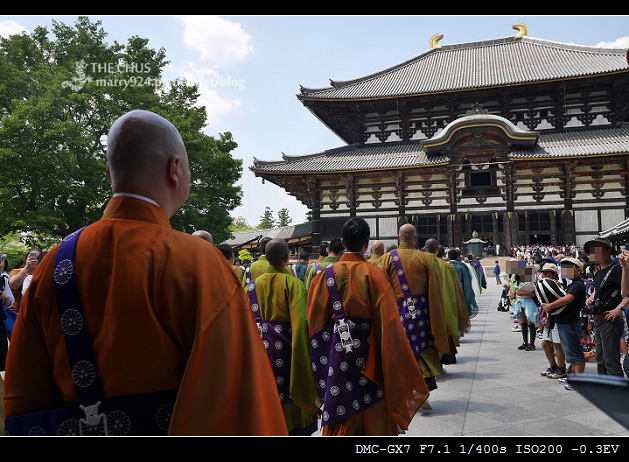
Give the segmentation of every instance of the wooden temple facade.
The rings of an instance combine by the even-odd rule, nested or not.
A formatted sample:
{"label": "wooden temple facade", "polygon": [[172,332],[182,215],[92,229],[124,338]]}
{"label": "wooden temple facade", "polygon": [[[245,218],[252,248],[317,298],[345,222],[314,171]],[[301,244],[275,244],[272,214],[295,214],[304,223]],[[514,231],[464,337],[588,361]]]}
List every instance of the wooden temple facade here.
{"label": "wooden temple facade", "polygon": [[529,37],[525,25],[517,24],[518,35],[499,39],[440,46],[441,35],[432,37],[429,50],[406,61],[370,75],[346,81],[331,81],[331,86],[315,89],[302,87],[297,97],[310,111],[347,143],[343,146],[317,153],[288,156],[272,161],[255,159],[251,169],[257,176],[280,186],[309,207],[313,228],[313,245],[339,236],[343,222],[354,215],[367,219],[374,239],[394,242],[400,225],[410,221],[418,229],[420,247],[428,237],[436,237],[444,246],[460,246],[476,232],[481,239],[505,249],[517,244],[581,244],[629,217],[629,79],[628,50],[573,45]]}

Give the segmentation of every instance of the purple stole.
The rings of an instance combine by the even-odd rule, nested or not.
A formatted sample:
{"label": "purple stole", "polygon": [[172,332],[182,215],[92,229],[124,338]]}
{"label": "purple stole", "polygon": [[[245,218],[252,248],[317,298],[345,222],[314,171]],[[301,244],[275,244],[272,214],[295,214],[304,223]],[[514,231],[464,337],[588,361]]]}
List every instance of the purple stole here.
{"label": "purple stole", "polygon": [[371,330],[371,319],[350,318],[346,316],[334,276],[333,265],[328,265],[325,269],[325,279],[335,318],[322,329],[310,337],[313,374],[324,402],[322,416],[322,426],[329,425],[361,413],[384,398],[384,390],[362,374],[362,368],[368,359]]}
{"label": "purple stole", "polygon": [[59,246],[56,255],[54,275],[55,289],[60,319],[70,363],[74,385],[78,400],[77,404],[55,409],[5,419],[5,434],[10,435],[60,436],[65,435],[79,435],[94,436],[109,435],[120,436],[127,435],[142,436],[167,434],[176,397],[178,391],[164,391],[106,398],[103,394],[89,335],[78,290],[75,266],[75,250],[77,239],[84,228],[64,238]]}
{"label": "purple stole", "polygon": [[429,322],[427,296],[426,294],[412,295],[407,281],[399,255],[397,250],[391,250],[391,254],[396,271],[404,296],[404,298],[397,301],[401,320],[415,357],[418,357],[423,351],[432,347],[432,337]]}
{"label": "purple stole", "polygon": [[292,353],[292,333],[290,323],[286,322],[272,321],[262,320],[257,295],[255,288],[255,279],[248,283],[247,288],[248,296],[265,349],[270,361],[276,381],[279,397],[281,404],[293,403],[290,394],[291,367]]}

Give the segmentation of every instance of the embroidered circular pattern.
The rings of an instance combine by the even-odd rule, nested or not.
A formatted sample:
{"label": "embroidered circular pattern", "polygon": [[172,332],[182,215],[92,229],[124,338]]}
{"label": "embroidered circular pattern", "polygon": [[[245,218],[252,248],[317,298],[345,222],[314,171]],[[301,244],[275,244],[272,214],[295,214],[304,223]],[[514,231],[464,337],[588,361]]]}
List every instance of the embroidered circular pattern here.
{"label": "embroidered circular pattern", "polygon": [[78,311],[74,309],[67,309],[63,314],[61,318],[61,323],[62,329],[66,334],[71,335],[75,335],[82,329],[83,325],[83,318],[82,314]]}
{"label": "embroidered circular pattern", "polygon": [[57,429],[57,436],[80,436],[78,420],[74,419],[68,419],[61,423]]}
{"label": "embroidered circular pattern", "polygon": [[163,431],[167,431],[169,427],[172,414],[174,407],[174,403],[169,403],[161,406],[156,412],[155,417],[156,424],[159,429]]}
{"label": "embroidered circular pattern", "polygon": [[55,282],[62,285],[68,282],[72,276],[74,272],[73,264],[70,260],[66,259],[60,262],[56,267],[54,271],[54,275],[53,275]]}
{"label": "embroidered circular pattern", "polygon": [[80,387],[87,387],[93,383],[95,379],[96,375],[96,371],[93,365],[87,361],[83,360],[76,363],[72,370],[72,374],[73,380],[76,385]]}
{"label": "embroidered circular pattern", "polygon": [[114,410],[107,415],[107,419],[108,429],[110,435],[119,436],[127,435],[129,432],[131,427],[131,423],[129,418],[127,414],[122,411],[118,410]]}

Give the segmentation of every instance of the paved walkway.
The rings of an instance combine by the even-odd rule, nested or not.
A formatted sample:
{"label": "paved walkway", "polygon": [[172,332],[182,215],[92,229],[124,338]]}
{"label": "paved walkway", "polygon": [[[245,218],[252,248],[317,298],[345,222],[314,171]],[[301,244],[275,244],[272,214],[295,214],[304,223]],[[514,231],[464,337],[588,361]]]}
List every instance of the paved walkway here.
{"label": "paved walkway", "polygon": [[[516,349],[522,342],[522,335],[511,330],[514,325],[508,313],[496,311],[502,288],[490,277],[488,289],[480,296],[479,313],[472,321],[472,329],[461,341],[456,364],[446,366],[446,374],[438,378],[438,388],[431,393],[430,402],[434,410],[417,412],[406,435],[418,436],[628,436],[629,432],[575,391],[567,391],[559,382],[539,375],[549,366],[540,344],[542,340],[536,339],[536,351],[525,351]],[[592,360],[586,364],[585,373],[596,373],[596,362]]]}

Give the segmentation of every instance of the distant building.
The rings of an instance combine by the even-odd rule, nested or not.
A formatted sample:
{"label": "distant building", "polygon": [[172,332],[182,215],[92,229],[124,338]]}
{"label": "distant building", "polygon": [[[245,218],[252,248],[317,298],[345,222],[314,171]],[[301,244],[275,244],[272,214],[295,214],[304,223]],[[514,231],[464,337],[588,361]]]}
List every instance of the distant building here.
{"label": "distant building", "polygon": [[455,246],[471,239],[474,230],[482,240],[505,249],[516,244],[581,244],[629,217],[629,79],[628,50],[575,45],[529,37],[524,24],[512,26],[520,32],[511,37],[441,46],[441,36],[432,37],[429,50],[389,68],[348,81],[332,81],[330,86],[316,89],[302,88],[297,97],[309,110],[347,144],[324,152],[286,156],[274,161],[255,159],[250,169],[260,178],[280,186],[310,208],[313,230],[313,244],[339,236],[342,223],[353,215],[365,218],[370,225],[373,239],[394,241],[400,225],[409,221],[417,227],[420,247],[428,237],[437,237],[445,246]]}
{"label": "distant building", "polygon": [[257,251],[260,240],[265,237],[285,239],[292,254],[298,255],[301,250],[306,250],[311,251],[312,245],[312,222],[308,222],[300,224],[266,229],[261,229],[233,232],[233,237],[223,243],[230,244],[236,253],[241,250],[248,250],[253,256],[257,257]]}

